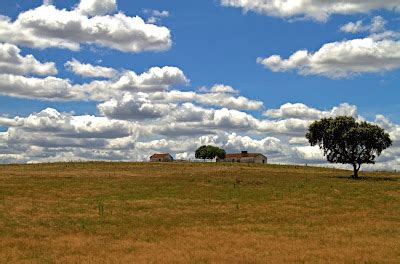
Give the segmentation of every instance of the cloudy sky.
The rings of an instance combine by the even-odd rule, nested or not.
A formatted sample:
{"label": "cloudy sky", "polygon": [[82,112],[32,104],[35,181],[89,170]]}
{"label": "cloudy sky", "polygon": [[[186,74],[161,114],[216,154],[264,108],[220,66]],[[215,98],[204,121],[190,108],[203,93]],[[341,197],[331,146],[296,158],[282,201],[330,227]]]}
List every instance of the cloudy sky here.
{"label": "cloudy sky", "polygon": [[142,161],[155,152],[169,152],[179,158],[192,158],[195,149],[204,144],[214,144],[225,148],[228,152],[244,150],[265,153],[273,163],[327,164],[319,150],[308,145],[304,138],[308,125],[315,120],[325,117],[349,115],[378,124],[388,131],[394,141],[394,146],[383,153],[374,169],[400,169],[400,0],[341,0],[337,1],[311,0],[288,1],[284,0],[205,0],[201,1],[117,0],[38,0],[26,1],[2,0],[0,7],[0,163],[22,163],[79,160],[109,160]]}

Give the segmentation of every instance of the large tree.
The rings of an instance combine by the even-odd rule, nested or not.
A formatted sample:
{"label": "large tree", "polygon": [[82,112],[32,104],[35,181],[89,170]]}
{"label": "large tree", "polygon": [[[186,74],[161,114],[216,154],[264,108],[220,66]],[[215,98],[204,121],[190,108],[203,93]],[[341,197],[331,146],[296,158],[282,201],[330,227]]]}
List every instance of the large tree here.
{"label": "large tree", "polygon": [[198,148],[195,153],[195,157],[199,159],[213,159],[216,157],[223,159],[225,158],[226,154],[225,150],[222,149],[218,147],[209,145],[207,146],[205,145]]}
{"label": "large tree", "polygon": [[325,118],[310,125],[309,130],[306,136],[312,146],[318,146],[323,149],[328,161],[332,163],[351,164],[354,170],[353,178],[358,178],[358,173],[362,164],[375,164],[375,158],[379,156],[387,148],[391,146],[392,142],[389,135],[381,127],[365,122],[358,122],[352,117],[341,116],[334,118]]}

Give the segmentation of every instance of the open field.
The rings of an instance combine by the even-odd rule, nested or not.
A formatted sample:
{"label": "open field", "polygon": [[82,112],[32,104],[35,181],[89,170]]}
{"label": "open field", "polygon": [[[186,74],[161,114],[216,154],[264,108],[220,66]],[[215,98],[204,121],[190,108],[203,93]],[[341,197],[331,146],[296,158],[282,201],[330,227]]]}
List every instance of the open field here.
{"label": "open field", "polygon": [[357,181],[348,179],[352,172],[346,171],[306,167],[263,165],[217,164],[66,163],[56,164],[0,166],[0,262],[49,263],[137,263],[145,262],[166,263],[205,263],[226,262],[241,263],[318,262],[373,263],[377,262],[400,263],[400,175],[392,173],[361,173],[366,178]]}

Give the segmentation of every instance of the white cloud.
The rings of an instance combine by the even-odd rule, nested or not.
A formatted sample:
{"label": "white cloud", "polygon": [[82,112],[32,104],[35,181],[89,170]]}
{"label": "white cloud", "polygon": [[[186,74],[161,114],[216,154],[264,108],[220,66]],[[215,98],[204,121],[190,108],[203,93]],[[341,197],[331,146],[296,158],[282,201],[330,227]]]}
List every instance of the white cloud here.
{"label": "white cloud", "polygon": [[296,118],[308,120],[314,120],[326,117],[345,116],[352,116],[356,118],[358,117],[357,107],[353,105],[349,105],[348,103],[344,103],[338,106],[333,107],[330,111],[322,111],[308,106],[304,104],[298,103],[293,104],[291,103],[287,103],[283,105],[278,109],[270,109],[264,112],[265,116],[273,118],[285,118],[283,119],[292,118]]}
{"label": "white cloud", "polygon": [[282,59],[279,55],[275,55],[265,58],[257,58],[258,63],[275,72],[297,71],[300,75],[319,75],[331,78],[343,78],[351,76],[355,74],[368,73],[374,73],[393,70],[400,67],[400,41],[388,39],[375,39],[371,37],[361,39],[348,40],[325,44],[316,52],[310,52],[306,50],[301,50],[294,53],[287,59]]}
{"label": "white cloud", "polygon": [[78,6],[77,7],[77,11],[84,15],[93,16],[100,16],[110,14],[116,11],[117,7],[117,5],[116,0],[81,0]]}
{"label": "white cloud", "polygon": [[51,0],[43,0],[43,5],[52,5],[53,3],[53,1]]}
{"label": "white cloud", "polygon": [[51,108],[48,108],[40,112],[32,114],[27,117],[17,117],[7,120],[3,117],[3,122],[0,121],[0,124],[4,123],[12,126],[16,128],[31,132],[41,132],[56,133],[60,136],[64,137],[87,138],[117,138],[131,135],[133,127],[130,123],[122,121],[111,120],[107,118],[87,115],[81,116],[76,116],[66,113],[61,113],[56,110]]}
{"label": "white cloud", "polygon": [[259,120],[250,114],[236,110],[224,108],[220,109],[209,109],[189,104],[185,104],[181,106],[175,106],[174,110],[164,116],[165,123],[158,121],[152,131],[161,135],[173,136],[182,135],[216,134],[220,131],[237,131],[251,133],[264,134],[268,133],[273,134],[297,136],[304,136],[308,127],[312,120],[305,120],[292,118],[281,120]]}
{"label": "white cloud", "polygon": [[33,9],[20,13],[16,20],[14,21],[7,17],[0,17],[0,40],[19,45],[42,49],[51,47],[71,49],[76,51],[80,49],[81,44],[94,44],[98,46],[111,48],[125,52],[163,51],[169,49],[172,43],[170,31],[168,28],[145,23],[141,17],[129,17],[122,13],[118,13],[111,15],[97,15],[89,18],[85,13],[94,14],[98,14],[111,12],[112,8],[112,1],[87,0],[81,2],[78,8],[70,11],[65,9],[60,10],[52,5],[43,5]]}
{"label": "white cloud", "polygon": [[[153,100],[151,95],[143,93],[132,94],[127,92],[122,98],[116,99],[114,98],[98,105],[99,111],[104,115],[110,118],[125,120],[157,119],[164,118],[168,121],[160,131],[166,131],[181,130],[187,128],[190,130],[198,130],[202,127],[207,129],[234,128],[251,129],[256,127],[258,123],[257,119],[246,113],[235,110],[224,108],[215,110],[197,106],[191,103],[187,103],[179,104],[166,101]],[[191,123],[190,127],[186,126]],[[194,128],[193,126],[199,127]]]}
{"label": "white cloud", "polygon": [[382,115],[377,115],[375,120],[375,124],[376,123],[383,128],[390,134],[391,138],[396,146],[396,147],[400,147],[400,125],[392,123],[391,121],[384,116]]}
{"label": "white cloud", "polygon": [[289,118],[275,121],[267,120],[262,120],[259,122],[257,122],[256,130],[260,132],[266,132],[270,133],[283,135],[288,136],[304,136],[309,126],[312,122],[312,120],[305,120],[297,118]]}
{"label": "white cloud", "polygon": [[145,9],[144,12],[145,14],[149,14],[150,15],[148,19],[147,18],[147,23],[155,24],[160,22],[162,18],[168,17],[170,16],[170,12],[165,10],[161,11],[159,10]]}
{"label": "white cloud", "polygon": [[159,92],[151,94],[152,100],[167,102],[175,103],[184,102],[196,102],[203,105],[207,105],[220,106],[240,110],[258,110],[263,107],[263,103],[259,101],[249,99],[245,97],[241,96],[236,97],[226,93],[215,92],[207,93],[185,92],[174,90],[167,92]]}
{"label": "white cloud", "polygon": [[285,150],[281,143],[280,139],[273,137],[267,137],[260,140],[254,139],[247,136],[242,136],[235,134],[237,133],[233,133],[228,136],[227,142],[224,145],[224,147],[232,151],[241,152],[239,151],[246,150],[252,152],[256,152],[265,154],[265,155],[269,154],[270,155],[283,154]]}
{"label": "white cloud", "polygon": [[304,104],[298,103],[294,104],[290,103],[288,103],[283,105],[278,109],[270,109],[265,112],[264,111],[264,115],[269,117],[276,118],[294,118],[313,119],[317,119],[321,117],[322,116],[322,112],[321,111],[314,108],[309,107]]}
{"label": "white cloud", "polygon": [[195,159],[195,154],[193,153],[184,152],[180,153],[177,153],[175,156],[176,160],[191,160]]}
{"label": "white cloud", "polygon": [[221,84],[216,84],[210,88],[204,87],[199,88],[200,93],[201,92],[212,93],[227,93],[236,94],[240,93],[239,91],[230,86]]}
{"label": "white cloud", "polygon": [[91,77],[96,78],[98,77],[111,78],[115,77],[118,73],[115,69],[111,68],[104,67],[91,65],[92,64],[84,64],[80,62],[75,59],[71,59],[73,60],[67,62],[64,66],[75,74],[78,75],[85,77]]}
{"label": "white cloud", "polygon": [[[138,151],[142,151],[146,153],[163,152],[182,152],[186,150],[190,150],[197,147],[197,143],[193,141],[189,141],[181,142],[178,140],[174,140],[160,139],[158,140],[154,140],[146,142],[137,142],[135,145]],[[150,155],[145,155],[148,156]]]}
{"label": "white cloud", "polygon": [[104,115],[111,118],[131,120],[138,120],[158,118],[170,114],[172,106],[164,104],[160,104],[154,103],[150,100],[148,95],[143,93],[133,94],[129,93],[125,93],[121,100],[113,99],[100,104],[98,106],[99,111]]}
{"label": "white cloud", "polygon": [[367,27],[363,25],[363,21],[361,20],[360,20],[356,22],[350,22],[344,25],[339,29],[342,31],[348,33],[355,33],[367,31],[368,29]]}
{"label": "white cloud", "polygon": [[57,74],[56,64],[52,62],[42,63],[40,62],[32,55],[21,56],[21,50],[16,46],[11,44],[5,43],[0,43],[0,72],[3,74],[19,74],[23,75],[25,74],[48,75],[53,75]]}
{"label": "white cloud", "polygon": [[310,18],[314,20],[325,21],[333,14],[348,14],[367,13],[373,10],[381,9],[394,10],[398,11],[400,8],[400,4],[398,0],[366,0],[362,1],[356,0],[338,0],[334,1],[318,0],[300,0],[296,1],[280,0],[221,0],[222,5],[227,6],[243,8],[244,12],[251,11],[266,15],[285,18],[302,17]]}
{"label": "white cloud", "polygon": [[176,67],[165,66],[161,68],[159,67],[152,67],[147,71],[139,75],[132,71],[127,71],[123,74],[116,81],[112,81],[96,82],[99,84],[107,85],[114,89],[118,90],[135,91],[151,92],[158,91],[163,91],[168,89],[173,86],[180,85],[185,85],[189,83],[189,79],[185,75],[182,70]]}
{"label": "white cloud", "polygon": [[122,160],[123,156],[128,157],[128,154],[117,148],[117,141],[129,138],[131,142],[135,142],[139,134],[138,126],[129,122],[112,120],[106,118],[87,115],[77,116],[67,113],[61,113],[54,109],[48,108],[38,113],[32,114],[27,117],[16,117],[8,120],[0,119],[0,124],[6,123],[10,126],[8,130],[0,136],[0,149],[4,144],[9,153],[1,151],[10,158],[20,155],[19,160],[24,162],[41,161],[72,160],[63,158],[74,156],[73,160],[99,159],[113,159]]}
{"label": "white cloud", "polygon": [[7,74],[0,74],[0,94],[8,96],[24,98],[36,98],[46,100],[72,100],[76,99],[80,96],[72,90],[72,86],[68,80],[66,80],[54,77],[38,78]]}
{"label": "white cloud", "polygon": [[360,20],[356,22],[350,22],[344,25],[339,29],[342,31],[348,33],[356,33],[368,31],[372,33],[380,32],[385,30],[385,26],[387,22],[384,18],[380,16],[377,16],[372,19],[371,24],[368,25],[364,25],[362,20]]}
{"label": "white cloud", "polygon": [[177,85],[186,85],[189,81],[181,70],[175,67],[154,67],[139,75],[132,71],[127,71],[122,74],[116,79],[100,81],[93,81],[89,83],[79,84],[72,84],[70,80],[53,77],[40,78],[28,77],[18,75],[6,74],[0,74],[0,94],[10,96],[26,98],[33,98],[45,100],[61,101],[66,100],[73,100],[77,101],[86,100],[102,101],[122,95],[125,91],[138,92],[150,92],[166,90]]}
{"label": "white cloud", "polygon": [[153,16],[162,17],[168,17],[170,15],[169,11],[164,10],[162,11],[156,10],[152,10],[152,14]]}
{"label": "white cloud", "polygon": [[297,147],[293,148],[294,153],[299,159],[303,160],[308,163],[323,163],[327,160],[326,159],[323,154],[323,151],[317,146],[311,147],[313,146],[306,146],[302,147]]}
{"label": "white cloud", "polygon": [[161,68],[157,67],[151,68],[142,74],[138,74],[132,71],[126,71],[117,78],[112,80],[94,81],[80,85],[75,85],[75,89],[86,92],[86,98],[91,98],[92,100],[101,101],[108,100],[111,98],[121,98],[121,95],[126,92],[137,93],[137,92],[152,93],[159,91],[164,91],[169,89],[172,87],[180,85],[187,85],[190,81],[179,68],[166,66]]}
{"label": "white cloud", "polygon": [[249,114],[235,110],[230,110],[226,108],[221,108],[223,109],[216,110],[213,115],[213,118],[204,122],[208,126],[229,129],[234,129],[232,128],[241,129],[250,129],[256,126],[258,120]]}
{"label": "white cloud", "polygon": [[0,154],[0,164],[14,164],[27,163],[29,160],[30,159],[21,154]]}
{"label": "white cloud", "polygon": [[308,140],[304,137],[292,137],[289,141],[288,143],[292,145],[304,145],[308,144]]}
{"label": "white cloud", "polygon": [[386,26],[387,22],[384,18],[380,16],[377,16],[372,19],[371,24],[369,27],[370,32],[374,33],[377,32],[384,31]]}

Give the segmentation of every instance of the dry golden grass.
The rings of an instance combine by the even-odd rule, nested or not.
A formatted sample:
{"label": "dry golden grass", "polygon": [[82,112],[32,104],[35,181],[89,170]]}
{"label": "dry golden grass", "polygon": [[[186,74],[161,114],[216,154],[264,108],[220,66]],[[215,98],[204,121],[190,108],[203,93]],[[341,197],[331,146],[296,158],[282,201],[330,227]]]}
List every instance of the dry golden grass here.
{"label": "dry golden grass", "polygon": [[362,180],[355,181],[348,178],[351,172],[346,171],[307,167],[262,165],[218,164],[184,164],[96,163],[61,163],[55,164],[0,166],[0,263],[218,263],[326,263],[400,263],[400,175],[392,173],[367,173]]}

